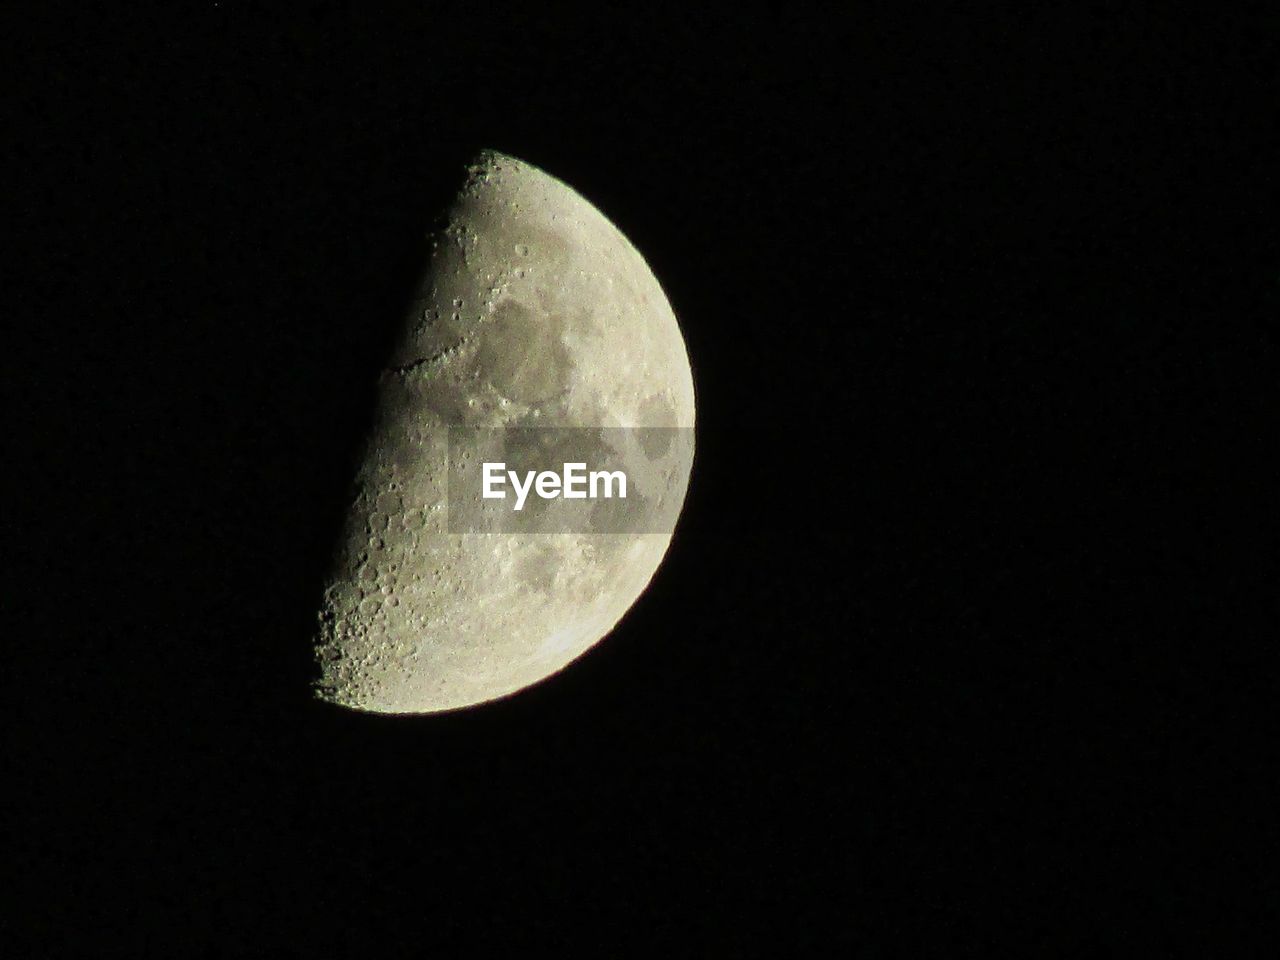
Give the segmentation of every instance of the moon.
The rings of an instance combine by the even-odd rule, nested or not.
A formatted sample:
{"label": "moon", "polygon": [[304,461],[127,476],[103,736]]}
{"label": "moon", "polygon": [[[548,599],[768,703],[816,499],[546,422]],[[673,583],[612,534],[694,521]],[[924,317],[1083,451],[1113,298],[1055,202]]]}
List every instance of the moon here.
{"label": "moon", "polygon": [[[643,256],[603,214],[567,185],[526,162],[488,150],[472,162],[433,249],[412,309],[379,384],[375,420],[367,439],[321,606],[315,652],[318,669],[313,691],[322,700],[364,712],[418,714],[461,709],[513,694],[563,669],[608,634],[645,590],[666,554],[690,477],[695,406],[691,365],[674,312]],[[689,441],[660,457],[658,500],[671,519],[667,527],[608,532],[455,532],[449,521],[449,428],[485,430],[589,429],[614,438],[636,428],[674,428]]]}

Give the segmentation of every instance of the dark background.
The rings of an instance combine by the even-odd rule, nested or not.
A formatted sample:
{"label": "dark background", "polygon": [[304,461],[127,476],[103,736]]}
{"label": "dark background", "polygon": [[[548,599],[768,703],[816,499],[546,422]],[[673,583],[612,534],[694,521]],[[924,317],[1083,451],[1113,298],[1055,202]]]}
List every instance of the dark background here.
{"label": "dark background", "polygon": [[[506,956],[519,947],[593,956],[754,956],[775,936],[806,957],[848,945],[861,956],[1097,955],[1221,954],[1275,906],[1274,824],[1259,797],[1277,751],[1250,734],[1273,707],[1276,682],[1263,653],[1275,630],[1270,514],[1244,505],[1273,486],[1259,422],[1273,416],[1280,247],[1276,217],[1277,18],[1119,14],[1095,5],[958,8],[904,4],[831,13],[610,10],[573,20],[536,5],[430,4],[403,18],[340,3],[290,9],[228,2],[157,11],[33,6],[4,30],[24,80],[11,90],[9,315],[17,321],[0,358],[9,426],[4,692],[5,870],[24,890],[0,912],[5,955],[188,956]],[[682,322],[700,399],[698,461],[687,509],[664,568],[612,637],[557,677],[505,701],[449,716],[398,719],[350,714],[308,699],[309,641],[325,564],[381,360],[424,261],[426,231],[478,147],[494,147],[544,167],[596,203],[645,253]]]}

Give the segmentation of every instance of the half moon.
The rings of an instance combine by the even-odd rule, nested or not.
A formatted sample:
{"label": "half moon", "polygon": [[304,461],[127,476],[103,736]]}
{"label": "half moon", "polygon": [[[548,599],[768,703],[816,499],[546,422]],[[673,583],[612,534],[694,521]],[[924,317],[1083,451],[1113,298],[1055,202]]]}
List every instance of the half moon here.
{"label": "half moon", "polygon": [[325,593],[316,645],[319,698],[350,708],[381,713],[428,713],[467,707],[514,693],[559,671],[608,634],[646,588],[670,545],[670,528],[657,532],[456,533],[449,530],[447,476],[448,428],[681,428],[690,435],[686,456],[670,469],[669,499],[678,515],[691,470],[694,393],[689,361],[675,316],[648,264],[620,231],[573,189],[524,161],[487,151],[474,161],[434,249],[409,320],[380,382],[375,425],[370,433]]}

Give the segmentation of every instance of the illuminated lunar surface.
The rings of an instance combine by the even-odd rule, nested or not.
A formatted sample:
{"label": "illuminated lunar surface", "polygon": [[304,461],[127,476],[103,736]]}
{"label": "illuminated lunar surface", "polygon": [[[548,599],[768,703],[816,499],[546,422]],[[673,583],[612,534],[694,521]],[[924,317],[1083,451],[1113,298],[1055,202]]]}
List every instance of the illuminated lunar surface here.
{"label": "illuminated lunar surface", "polygon": [[[475,160],[435,247],[406,328],[380,383],[377,420],[370,434],[324,599],[316,648],[319,698],[344,706],[381,713],[428,713],[466,707],[514,693],[560,670],[608,634],[648,585],[669,546],[670,533],[546,533],[463,535],[447,532],[446,494],[447,427],[694,427],[694,391],[686,350],[672,308],[643,258],[616,227],[571,188],[527,163],[489,151]],[[675,477],[676,511],[687,487],[691,452]]]}

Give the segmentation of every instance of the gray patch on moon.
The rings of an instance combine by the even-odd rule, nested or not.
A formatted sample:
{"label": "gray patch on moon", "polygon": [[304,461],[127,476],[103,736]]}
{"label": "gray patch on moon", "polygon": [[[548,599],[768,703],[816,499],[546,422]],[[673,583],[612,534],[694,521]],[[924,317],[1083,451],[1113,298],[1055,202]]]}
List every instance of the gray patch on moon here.
{"label": "gray patch on moon", "polygon": [[[665,296],[642,257],[610,222],[572,189],[532,166],[495,152],[477,159],[440,237],[397,348],[381,380],[378,407],[323,604],[316,647],[319,697],[351,708],[388,713],[427,713],[464,707],[511,694],[558,671],[607,634],[647,586],[670,542],[670,533],[615,534],[547,533],[450,534],[447,519],[447,427],[694,427],[693,385],[683,339]],[[686,467],[674,491],[682,502],[689,476]]]}

